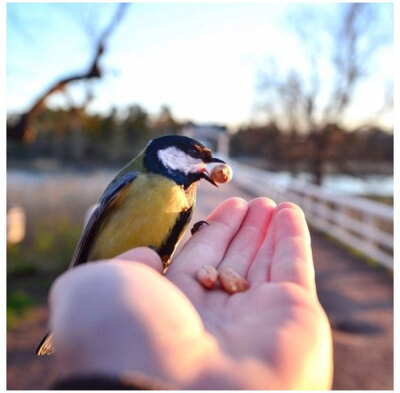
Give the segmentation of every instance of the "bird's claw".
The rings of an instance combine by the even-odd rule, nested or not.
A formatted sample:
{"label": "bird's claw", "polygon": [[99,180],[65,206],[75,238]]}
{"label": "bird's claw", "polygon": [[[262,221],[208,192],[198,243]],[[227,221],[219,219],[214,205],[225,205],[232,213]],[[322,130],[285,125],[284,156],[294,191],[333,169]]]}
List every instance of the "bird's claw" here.
{"label": "bird's claw", "polygon": [[210,224],[206,221],[202,220],[197,222],[196,222],[193,226],[191,230],[191,234],[193,235],[199,230],[201,226],[205,224],[208,225]]}

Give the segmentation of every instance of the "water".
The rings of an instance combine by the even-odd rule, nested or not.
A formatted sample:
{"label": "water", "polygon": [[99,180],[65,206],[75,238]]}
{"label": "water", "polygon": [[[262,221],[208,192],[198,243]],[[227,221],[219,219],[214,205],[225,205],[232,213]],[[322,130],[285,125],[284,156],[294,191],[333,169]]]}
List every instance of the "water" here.
{"label": "water", "polygon": [[[366,175],[359,177],[341,174],[329,174],[324,177],[323,186],[328,189],[344,195],[370,195],[392,197],[393,195],[393,175]],[[274,173],[278,182],[283,185],[289,184],[293,178],[289,172],[279,172]],[[299,173],[295,180],[305,183],[312,181],[312,175],[309,173]]]}

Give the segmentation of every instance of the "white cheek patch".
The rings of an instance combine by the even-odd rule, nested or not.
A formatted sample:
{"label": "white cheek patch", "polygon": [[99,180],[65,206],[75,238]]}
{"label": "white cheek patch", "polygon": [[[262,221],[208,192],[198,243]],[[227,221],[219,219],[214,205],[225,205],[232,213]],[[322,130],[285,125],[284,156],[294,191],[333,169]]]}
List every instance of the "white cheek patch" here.
{"label": "white cheek patch", "polygon": [[174,147],[170,147],[158,151],[158,157],[165,167],[173,170],[177,170],[186,174],[191,173],[199,172],[203,172],[206,168],[204,162],[200,159],[193,158],[182,151]]}

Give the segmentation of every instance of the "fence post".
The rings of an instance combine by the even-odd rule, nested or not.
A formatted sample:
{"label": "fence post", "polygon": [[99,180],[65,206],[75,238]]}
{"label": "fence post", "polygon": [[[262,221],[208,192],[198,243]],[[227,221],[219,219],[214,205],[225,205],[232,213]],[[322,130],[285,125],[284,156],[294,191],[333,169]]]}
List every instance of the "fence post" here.
{"label": "fence post", "polygon": [[26,217],[24,209],[21,207],[12,207],[7,212],[7,243],[11,244],[15,244],[21,242],[25,238],[26,226]]}

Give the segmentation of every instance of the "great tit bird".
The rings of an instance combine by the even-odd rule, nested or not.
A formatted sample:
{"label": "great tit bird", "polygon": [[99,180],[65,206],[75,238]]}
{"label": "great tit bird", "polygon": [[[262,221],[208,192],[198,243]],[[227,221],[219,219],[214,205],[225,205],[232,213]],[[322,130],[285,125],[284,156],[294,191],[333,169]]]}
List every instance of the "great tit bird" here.
{"label": "great tit bird", "polygon": [[[225,163],[221,160],[212,156],[211,150],[196,140],[184,136],[168,135],[151,140],[143,151],[126,165],[110,183],[100,198],[98,205],[91,215],[80,237],[69,268],[73,268],[85,262],[112,258],[132,248],[142,246],[150,247],[157,251],[166,270],[173,253],[191,218],[195,204],[197,184],[200,179],[204,179],[216,186],[206,170],[206,163]],[[36,351],[37,355],[52,354],[51,332],[48,332],[39,345]]]}

